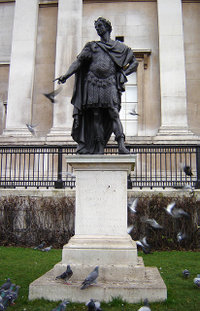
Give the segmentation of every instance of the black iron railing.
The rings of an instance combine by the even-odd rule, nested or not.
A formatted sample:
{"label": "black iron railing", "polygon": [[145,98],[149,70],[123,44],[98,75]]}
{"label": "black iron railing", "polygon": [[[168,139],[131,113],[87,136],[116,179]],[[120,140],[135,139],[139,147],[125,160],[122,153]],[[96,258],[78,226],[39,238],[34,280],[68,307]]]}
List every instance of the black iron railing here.
{"label": "black iron railing", "polygon": [[[75,187],[75,177],[70,167],[66,162],[66,155],[72,155],[76,153],[76,145],[69,145],[65,146],[0,146],[0,188],[34,187],[39,188],[43,187],[48,188],[58,188]],[[196,145],[134,145],[127,146],[131,153],[135,153],[137,157],[135,169],[131,172],[129,186],[140,188],[147,187],[151,188],[160,187],[164,188],[169,187],[181,188],[185,185],[190,185],[196,188],[200,188],[200,146]],[[181,164],[192,167],[193,176],[187,176],[181,168]],[[117,154],[117,146],[113,145],[105,148],[105,154]]]}

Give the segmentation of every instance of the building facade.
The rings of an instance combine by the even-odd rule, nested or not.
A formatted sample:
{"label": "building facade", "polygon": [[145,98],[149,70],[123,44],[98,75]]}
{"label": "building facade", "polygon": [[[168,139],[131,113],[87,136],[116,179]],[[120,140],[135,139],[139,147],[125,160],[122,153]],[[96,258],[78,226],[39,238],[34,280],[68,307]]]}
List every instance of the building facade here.
{"label": "building facade", "polygon": [[[0,1],[0,139],[0,144],[58,144],[73,143],[71,136],[72,118],[71,96],[73,91],[74,76],[70,78],[63,86],[62,90],[56,98],[57,103],[53,104],[43,95],[59,87],[53,80],[57,77],[65,73],[69,66],[80,52],[86,42],[98,39],[94,26],[94,22],[100,15],[111,21],[113,28],[111,38],[121,40],[133,50],[139,62],[137,73],[129,77],[122,99],[121,119],[123,124],[127,142],[136,144],[145,143],[170,143],[195,144],[200,142],[200,38],[199,34],[200,24],[200,0],[128,0],[124,1],[96,0],[28,0]],[[36,135],[32,135],[25,124],[35,125]]]}

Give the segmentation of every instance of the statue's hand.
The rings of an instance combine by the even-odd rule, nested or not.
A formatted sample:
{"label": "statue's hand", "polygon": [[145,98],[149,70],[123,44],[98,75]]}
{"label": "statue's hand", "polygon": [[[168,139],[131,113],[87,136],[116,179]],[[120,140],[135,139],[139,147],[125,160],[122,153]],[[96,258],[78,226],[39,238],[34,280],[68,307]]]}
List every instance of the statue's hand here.
{"label": "statue's hand", "polygon": [[61,84],[62,82],[62,84],[66,82],[67,78],[65,75],[60,76],[57,80],[58,80],[58,84]]}

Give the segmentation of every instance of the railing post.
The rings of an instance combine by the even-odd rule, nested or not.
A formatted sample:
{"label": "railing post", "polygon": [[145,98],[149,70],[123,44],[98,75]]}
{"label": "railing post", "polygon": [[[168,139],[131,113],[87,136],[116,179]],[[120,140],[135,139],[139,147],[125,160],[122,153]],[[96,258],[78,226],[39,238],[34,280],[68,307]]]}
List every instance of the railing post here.
{"label": "railing post", "polygon": [[64,183],[62,179],[62,147],[58,147],[58,170],[57,181],[55,181],[55,187],[56,189],[60,189],[64,188]]}
{"label": "railing post", "polygon": [[200,146],[196,146],[196,164],[197,178],[195,186],[196,189],[200,189]]}

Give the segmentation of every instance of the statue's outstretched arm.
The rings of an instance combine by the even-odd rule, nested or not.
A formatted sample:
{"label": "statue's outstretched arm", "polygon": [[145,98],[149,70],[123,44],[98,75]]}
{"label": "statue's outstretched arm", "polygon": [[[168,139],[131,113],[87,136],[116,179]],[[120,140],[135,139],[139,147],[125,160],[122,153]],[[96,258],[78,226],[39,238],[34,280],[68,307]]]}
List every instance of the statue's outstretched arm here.
{"label": "statue's outstretched arm", "polygon": [[59,77],[54,80],[55,81],[57,80],[59,84],[61,83],[65,83],[67,79],[75,73],[77,72],[81,65],[81,63],[78,59],[74,61],[70,66],[67,72],[65,72],[67,73]]}

